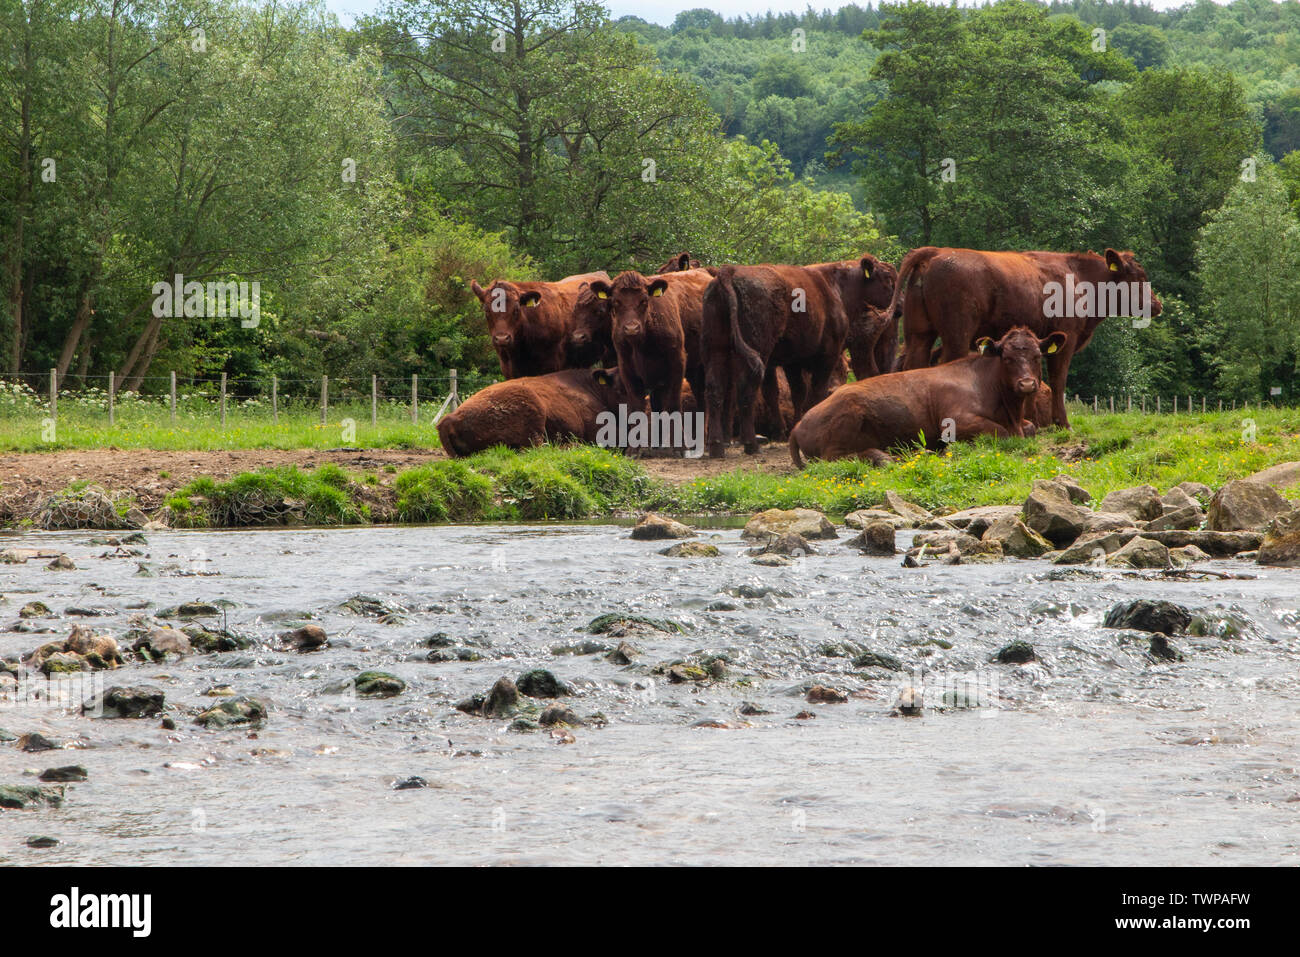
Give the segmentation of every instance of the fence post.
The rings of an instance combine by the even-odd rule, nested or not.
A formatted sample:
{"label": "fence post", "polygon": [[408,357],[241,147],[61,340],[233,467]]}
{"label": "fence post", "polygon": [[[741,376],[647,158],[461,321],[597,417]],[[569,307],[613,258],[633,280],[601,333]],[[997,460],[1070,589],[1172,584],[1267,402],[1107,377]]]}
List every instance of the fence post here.
{"label": "fence post", "polygon": [[1141,410],[1145,415],[1146,411],[1147,398],[1144,393],[1141,399]]}
{"label": "fence post", "polygon": [[1092,406],[1092,410],[1094,414],[1098,412],[1098,396],[1094,393],[1094,400]]}
{"label": "fence post", "polygon": [[454,411],[459,406],[460,402],[458,394],[458,370],[454,368],[450,370],[450,409]]}
{"label": "fence post", "polygon": [[323,375],[321,382],[321,425],[327,424],[328,396],[328,376]]}
{"label": "fence post", "polygon": [[372,424],[372,429],[377,428],[377,375],[372,374],[371,414]]}
{"label": "fence post", "polygon": [[115,373],[111,370],[108,374],[108,406],[109,424],[111,428],[115,423],[115,410],[114,406],[115,396]]}
{"label": "fence post", "polygon": [[1176,393],[1173,397],[1173,408],[1172,413],[1177,416],[1178,410],[1178,396]]}
{"label": "fence post", "polygon": [[51,420],[57,423],[58,374],[56,368],[51,368],[49,389],[50,393],[50,416]]}
{"label": "fence post", "polygon": [[220,391],[220,404],[221,426],[224,428],[226,424],[226,408],[227,386],[227,373],[223,371],[221,374]]}
{"label": "fence post", "polygon": [[1223,401],[1221,397],[1218,401],[1218,411],[1221,412],[1223,411]]}
{"label": "fence post", "polygon": [[411,381],[411,419],[413,424],[418,424],[418,378],[416,374],[412,374]]}
{"label": "fence post", "polygon": [[1114,395],[1109,396],[1109,411],[1114,414],[1115,408]]}
{"label": "fence post", "polygon": [[171,423],[175,425],[176,417],[176,394],[177,390],[176,383],[176,373],[174,370],[170,372],[170,415]]}
{"label": "fence post", "polygon": [[1157,397],[1157,413],[1162,415],[1162,398],[1159,394]]}

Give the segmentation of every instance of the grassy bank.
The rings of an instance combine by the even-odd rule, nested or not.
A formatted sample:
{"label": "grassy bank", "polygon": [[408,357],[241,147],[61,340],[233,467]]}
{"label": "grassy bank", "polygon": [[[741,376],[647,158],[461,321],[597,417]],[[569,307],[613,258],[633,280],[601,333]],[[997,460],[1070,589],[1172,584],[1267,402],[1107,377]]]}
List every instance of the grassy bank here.
{"label": "grassy bank", "polygon": [[1020,503],[1036,479],[1069,473],[1098,498],[1112,490],[1147,483],[1164,490],[1186,479],[1215,487],[1279,462],[1300,460],[1300,410],[1260,410],[1249,414],[1217,413],[1170,416],[1126,414],[1078,416],[1073,432],[1053,430],[1032,439],[962,443],[939,455],[917,450],[880,469],[861,462],[813,463],[801,473],[773,474],[748,470],[738,454],[734,471],[675,485],[651,478],[638,463],[614,452],[592,447],[547,447],[521,452],[494,450],[466,459],[436,461],[387,477],[375,473],[349,474],[333,465],[305,473],[292,468],[246,473],[222,484],[200,478],[168,499],[174,522],[191,525],[254,524],[277,520],[288,508],[295,519],[314,524],[346,524],[370,521],[441,522],[576,519],[647,509],[675,512],[750,512],[773,507],[811,507],[836,515],[878,504],[888,489],[927,507]]}

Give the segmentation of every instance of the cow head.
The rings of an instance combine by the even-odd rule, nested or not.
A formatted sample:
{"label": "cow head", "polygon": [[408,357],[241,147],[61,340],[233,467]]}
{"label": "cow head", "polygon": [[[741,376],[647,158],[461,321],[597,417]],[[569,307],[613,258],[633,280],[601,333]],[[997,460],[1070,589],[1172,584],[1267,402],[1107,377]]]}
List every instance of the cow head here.
{"label": "cow head", "polygon": [[611,331],[615,339],[635,339],[641,337],[644,333],[651,300],[663,295],[668,285],[667,280],[658,277],[649,279],[634,271],[624,271],[610,283],[597,280],[591,284],[591,289],[597,298],[605,298],[609,301]]}
{"label": "cow head", "polygon": [[594,291],[592,284],[584,282],[580,287],[574,309],[567,347],[569,365],[576,367],[589,366],[600,359],[608,349],[611,335],[610,302],[607,283],[600,282],[601,292]]}
{"label": "cow head", "polygon": [[526,320],[528,311],[536,308],[542,300],[540,292],[522,290],[516,284],[503,280],[496,280],[485,290],[475,280],[470,287],[482,304],[490,338],[498,353],[512,349],[519,328]]}
{"label": "cow head", "polygon": [[[898,273],[892,265],[868,253],[862,256],[856,263],[861,280],[860,286],[863,305],[883,308],[891,303]],[[851,303],[846,299],[846,308],[852,308]],[[842,290],[842,297],[846,293]]]}
{"label": "cow head", "polygon": [[602,369],[598,368],[590,370],[593,392],[605,409],[612,410],[617,409],[618,405],[629,401],[629,395],[624,381],[617,367]]}
{"label": "cow head", "polygon": [[[1146,271],[1137,261],[1132,251],[1118,251],[1108,247],[1103,254],[1111,282],[1148,283]],[[1151,293],[1151,315],[1159,316],[1163,306],[1152,288]]]}
{"label": "cow head", "polygon": [[1055,353],[1065,346],[1067,337],[1065,333],[1057,331],[1040,340],[1026,327],[1017,325],[996,341],[986,336],[978,340],[976,346],[982,355],[1000,358],[1000,376],[1002,387],[1022,398],[1036,395],[1041,384],[1042,358]]}
{"label": "cow head", "polygon": [[676,256],[664,263],[656,272],[661,274],[679,271],[686,271],[699,266],[698,261],[692,258],[690,252],[684,251]]}

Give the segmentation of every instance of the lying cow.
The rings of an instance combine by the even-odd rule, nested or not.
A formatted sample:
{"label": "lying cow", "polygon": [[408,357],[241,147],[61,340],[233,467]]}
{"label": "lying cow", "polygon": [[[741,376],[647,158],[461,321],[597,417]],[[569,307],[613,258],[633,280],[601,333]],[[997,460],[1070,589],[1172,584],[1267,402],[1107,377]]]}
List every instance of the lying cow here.
{"label": "lying cow", "polygon": [[604,271],[567,277],[556,282],[514,282],[497,279],[486,290],[475,281],[471,283],[472,290],[482,303],[490,337],[499,358],[503,375],[508,379],[523,376],[539,376],[582,364],[590,365],[592,358],[585,363],[571,361],[568,351],[572,317],[580,290],[592,281],[608,281],[609,275]]}
{"label": "lying cow", "polygon": [[1067,341],[1048,359],[1049,382],[1054,394],[1053,418],[1056,425],[1069,428],[1064,398],[1071,357],[1086,346],[1103,318],[1120,315],[1159,315],[1163,306],[1150,289],[1145,271],[1130,252],[1107,249],[1105,253],[993,252],[966,249],[923,247],[911,251],[903,260],[889,314],[895,322],[901,315],[905,337],[902,369],[919,369],[929,364],[931,350],[936,338],[942,341],[941,361],[950,362],[964,356],[979,337],[998,337],[1014,326],[1025,326],[1039,336],[1053,330],[1065,332]]}
{"label": "lying cow", "polygon": [[884,375],[846,385],[802,417],[791,433],[789,446],[794,465],[802,467],[804,455],[815,459],[866,458],[878,465],[892,460],[887,450],[917,442],[923,436],[928,448],[937,450],[947,443],[980,435],[1024,436],[1040,389],[1042,357],[1061,350],[1068,336],[1057,330],[1041,340],[1024,326],[1011,329],[1000,340],[982,339],[980,352],[942,365]]}
{"label": "lying cow", "polygon": [[599,427],[597,419],[601,412],[617,412],[619,405],[629,401],[617,369],[571,369],[539,376],[515,378],[488,387],[474,394],[457,409],[440,420],[437,427],[443,449],[452,457],[462,457],[499,445],[515,448],[524,448],[566,438],[595,443]]}

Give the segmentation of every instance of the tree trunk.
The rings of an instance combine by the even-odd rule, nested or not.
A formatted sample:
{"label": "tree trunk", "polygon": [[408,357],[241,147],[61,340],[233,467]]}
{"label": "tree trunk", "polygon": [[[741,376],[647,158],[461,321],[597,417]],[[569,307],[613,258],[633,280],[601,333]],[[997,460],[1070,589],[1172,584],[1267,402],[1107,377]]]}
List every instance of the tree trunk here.
{"label": "tree trunk", "polygon": [[56,368],[58,380],[62,381],[80,344],[83,335],[90,324],[93,313],[93,294],[91,290],[94,281],[88,276],[83,283],[77,314],[66,336]]}

